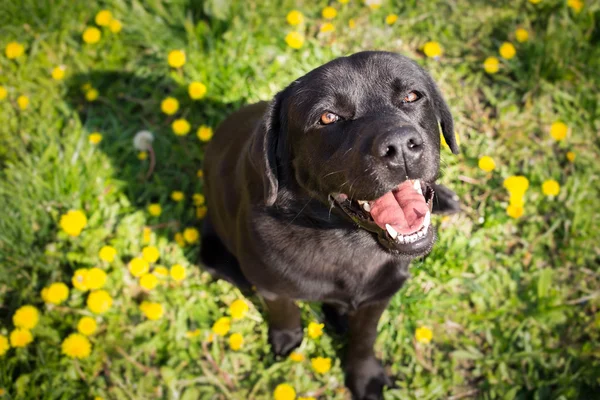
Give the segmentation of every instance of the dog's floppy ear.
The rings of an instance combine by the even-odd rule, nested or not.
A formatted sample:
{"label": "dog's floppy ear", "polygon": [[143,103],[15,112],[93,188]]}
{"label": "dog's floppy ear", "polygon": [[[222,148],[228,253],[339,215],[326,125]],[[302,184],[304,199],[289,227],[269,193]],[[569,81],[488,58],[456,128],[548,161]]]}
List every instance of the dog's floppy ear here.
{"label": "dog's floppy ear", "polygon": [[282,103],[284,96],[284,92],[279,92],[271,102],[257,127],[254,131],[250,144],[249,153],[249,160],[253,167],[262,179],[264,195],[264,204],[270,206],[274,204],[276,200],[279,186],[277,160],[278,151],[281,147],[280,136],[286,128],[285,123],[285,119],[281,114]]}
{"label": "dog's floppy ear", "polygon": [[433,97],[433,103],[438,121],[440,123],[444,139],[454,154],[459,154],[459,148],[454,131],[454,127],[453,118],[449,108],[436,84],[431,80],[431,86]]}

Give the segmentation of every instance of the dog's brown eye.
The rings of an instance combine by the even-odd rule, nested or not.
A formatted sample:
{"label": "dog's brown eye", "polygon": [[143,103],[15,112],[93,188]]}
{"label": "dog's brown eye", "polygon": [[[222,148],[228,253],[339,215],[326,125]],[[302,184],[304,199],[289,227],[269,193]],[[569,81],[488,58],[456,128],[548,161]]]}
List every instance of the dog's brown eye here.
{"label": "dog's brown eye", "polygon": [[420,98],[419,94],[417,92],[411,91],[404,97],[403,102],[406,103],[414,102]]}
{"label": "dog's brown eye", "polygon": [[330,112],[326,112],[321,115],[320,122],[321,124],[328,125],[337,122],[340,118],[337,114]]}

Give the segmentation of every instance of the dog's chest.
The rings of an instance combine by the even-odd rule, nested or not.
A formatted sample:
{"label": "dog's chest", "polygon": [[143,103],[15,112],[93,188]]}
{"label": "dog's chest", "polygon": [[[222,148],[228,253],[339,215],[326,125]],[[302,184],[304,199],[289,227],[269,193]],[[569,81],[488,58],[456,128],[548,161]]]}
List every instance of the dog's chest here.
{"label": "dog's chest", "polygon": [[393,295],[402,285],[407,278],[408,260],[399,259],[382,249],[368,232],[356,229],[316,229],[299,225],[291,225],[284,230],[272,229],[263,232],[261,238],[268,249],[261,257],[264,265],[272,278],[269,290],[277,294],[308,300],[334,302],[354,308],[363,303],[382,299]]}

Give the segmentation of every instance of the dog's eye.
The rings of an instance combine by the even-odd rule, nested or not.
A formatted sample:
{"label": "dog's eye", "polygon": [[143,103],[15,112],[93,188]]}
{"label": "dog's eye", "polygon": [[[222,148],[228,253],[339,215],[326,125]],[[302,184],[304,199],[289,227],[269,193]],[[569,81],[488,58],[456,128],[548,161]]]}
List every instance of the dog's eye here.
{"label": "dog's eye", "polygon": [[414,91],[411,91],[405,96],[402,102],[405,103],[409,103],[413,102],[417,100],[421,97],[419,93]]}
{"label": "dog's eye", "polygon": [[331,112],[326,112],[321,115],[320,122],[321,124],[326,125],[332,124],[338,121],[341,117],[336,114]]}

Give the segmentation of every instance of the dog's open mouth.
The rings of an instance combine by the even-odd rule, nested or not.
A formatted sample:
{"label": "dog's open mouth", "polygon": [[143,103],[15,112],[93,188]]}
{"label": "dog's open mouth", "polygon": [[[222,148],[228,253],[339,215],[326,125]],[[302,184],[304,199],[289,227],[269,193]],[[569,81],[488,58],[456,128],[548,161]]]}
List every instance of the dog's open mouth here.
{"label": "dog's open mouth", "polygon": [[426,183],[419,180],[407,180],[400,184],[393,190],[374,200],[353,200],[343,193],[332,194],[333,200],[351,219],[361,227],[377,234],[381,243],[390,250],[409,255],[420,255],[429,251],[434,239],[433,230],[430,225],[434,193],[433,189]]}

